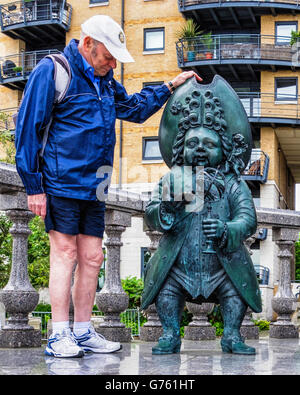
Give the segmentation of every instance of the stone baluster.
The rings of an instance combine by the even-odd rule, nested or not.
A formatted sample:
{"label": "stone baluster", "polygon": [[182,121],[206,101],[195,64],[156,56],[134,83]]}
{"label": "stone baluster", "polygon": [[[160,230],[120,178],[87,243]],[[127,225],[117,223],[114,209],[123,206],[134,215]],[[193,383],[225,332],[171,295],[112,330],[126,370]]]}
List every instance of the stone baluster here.
{"label": "stone baluster", "polygon": [[[157,313],[156,308],[153,302],[145,311],[147,318],[147,322],[141,327],[140,332],[140,340],[145,341],[157,341],[162,334],[163,330],[162,331],[162,326]],[[159,241],[162,235],[162,233],[148,229],[146,232],[147,235],[150,239],[150,245],[148,249],[151,255],[155,252],[159,244]]]}
{"label": "stone baluster", "polygon": [[19,347],[39,347],[41,344],[41,332],[29,325],[28,320],[28,314],[33,311],[38,303],[39,297],[38,292],[34,289],[30,283],[27,269],[28,263],[28,237],[31,232],[28,226],[29,221],[35,216],[30,211],[26,210],[7,210],[5,214],[9,217],[13,224],[10,230],[13,238],[12,266],[9,280],[7,284],[1,292],[1,300],[4,305],[9,317],[6,323],[0,332],[0,347],[18,348]]}
{"label": "stone baluster", "polygon": [[216,337],[216,328],[212,326],[208,320],[207,315],[212,311],[214,307],[214,303],[206,303],[198,304],[187,302],[186,306],[189,312],[191,312],[193,315],[192,321],[185,328],[184,335],[184,339],[191,340],[214,340]]}
{"label": "stone baluster", "polygon": [[[252,310],[248,307],[243,321],[241,327],[241,335],[247,339],[258,339],[259,337],[259,328],[253,323],[252,316]],[[251,249],[251,246],[255,241],[258,235],[258,229],[257,232],[253,235],[247,239],[245,240],[244,244],[246,247],[250,255],[254,254],[253,253]]]}
{"label": "stone baluster", "polygon": [[96,300],[97,305],[100,311],[104,312],[104,316],[102,320],[95,329],[109,340],[114,341],[127,342],[131,342],[131,332],[130,328],[126,328],[124,324],[120,322],[120,313],[124,311],[128,308],[129,298],[127,294],[122,288],[120,276],[120,251],[123,244],[120,237],[127,227],[131,226],[131,214],[113,209],[106,209],[105,219],[107,239],[104,244],[107,248],[107,260],[105,268],[105,282],[101,291],[97,293]]}
{"label": "stone baluster", "polygon": [[278,247],[279,269],[279,279],[278,290],[272,300],[272,308],[278,315],[277,321],[270,326],[270,337],[275,338],[299,338],[298,328],[291,322],[291,315],[297,310],[297,301],[292,292],[291,285],[291,262],[294,256],[292,251],[295,242],[299,237],[299,229],[289,228],[273,228],[273,239]]}

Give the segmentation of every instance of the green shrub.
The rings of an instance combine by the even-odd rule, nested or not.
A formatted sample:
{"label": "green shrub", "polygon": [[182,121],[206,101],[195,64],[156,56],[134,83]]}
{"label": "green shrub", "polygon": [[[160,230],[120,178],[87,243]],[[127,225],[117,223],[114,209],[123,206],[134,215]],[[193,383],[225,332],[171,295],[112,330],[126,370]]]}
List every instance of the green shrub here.
{"label": "green shrub", "polygon": [[260,332],[261,331],[265,330],[269,330],[270,322],[266,320],[262,320],[262,319],[260,320],[253,320],[254,324],[259,327]]}
{"label": "green shrub", "polygon": [[220,306],[219,305],[215,305],[212,312],[208,315],[208,319],[212,326],[214,326],[216,329],[216,336],[222,336],[224,328],[224,324],[223,319],[221,312]]}
{"label": "green shrub", "polygon": [[142,279],[138,279],[137,277],[129,276],[124,279],[121,280],[122,286],[125,292],[128,294],[129,298],[129,304],[128,308],[130,309],[134,309],[140,306],[142,291],[143,293],[144,284]]}

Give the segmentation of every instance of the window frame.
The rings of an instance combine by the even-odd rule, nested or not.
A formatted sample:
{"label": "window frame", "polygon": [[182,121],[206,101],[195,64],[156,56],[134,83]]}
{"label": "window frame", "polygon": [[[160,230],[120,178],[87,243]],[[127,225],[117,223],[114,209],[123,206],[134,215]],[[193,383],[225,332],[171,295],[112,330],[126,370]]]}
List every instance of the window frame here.
{"label": "window frame", "polygon": [[[275,77],[275,89],[274,96],[275,102],[281,102],[297,103],[298,99],[298,77]],[[296,99],[290,98],[285,98],[279,97],[277,96],[278,84],[279,81],[283,81],[284,80],[295,80],[296,91],[295,98]]]}
{"label": "window frame", "polygon": [[[143,52],[147,53],[156,52],[158,51],[163,52],[165,49],[165,28],[163,27],[157,27],[155,28],[144,28],[143,33]],[[146,48],[146,37],[148,32],[154,32],[157,31],[161,31],[163,34],[163,47],[153,48]]]}
{"label": "window frame", "polygon": [[89,7],[94,7],[98,6],[107,5],[109,4],[109,0],[89,0]]}
{"label": "window frame", "polygon": [[142,140],[142,160],[145,161],[151,161],[162,160],[162,155],[159,156],[161,157],[154,156],[156,157],[145,157],[146,145],[148,141],[157,141],[159,146],[159,141],[158,137],[152,136],[154,137],[143,137]]}
{"label": "window frame", "polygon": [[160,86],[164,84],[164,81],[151,81],[149,82],[143,82],[143,83],[142,87],[145,88],[151,86]]}
{"label": "window frame", "polygon": [[275,45],[289,45],[289,42],[282,42],[278,41],[277,37],[283,37],[279,35],[277,33],[277,28],[278,26],[291,25],[295,25],[296,27],[296,29],[294,30],[298,31],[298,21],[276,21],[275,24]]}

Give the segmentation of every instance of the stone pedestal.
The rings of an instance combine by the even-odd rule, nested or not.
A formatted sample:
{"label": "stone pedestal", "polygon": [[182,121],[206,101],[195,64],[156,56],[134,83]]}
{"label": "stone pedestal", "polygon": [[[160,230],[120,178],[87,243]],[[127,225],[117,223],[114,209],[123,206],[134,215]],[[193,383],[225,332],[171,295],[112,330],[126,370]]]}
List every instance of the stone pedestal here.
{"label": "stone pedestal", "polygon": [[299,230],[290,228],[275,228],[273,231],[273,239],[276,243],[278,247],[279,269],[279,279],[278,290],[272,301],[272,308],[278,315],[277,321],[270,325],[270,337],[275,338],[299,338],[298,328],[292,323],[291,316],[297,309],[297,301],[295,296],[293,295],[291,287],[291,260],[293,259],[293,255],[292,251],[295,241],[298,240],[299,234]]}
{"label": "stone pedestal", "polygon": [[151,304],[146,310],[145,312],[147,316],[147,320],[148,320],[140,329],[140,340],[145,341],[158,341],[159,337],[162,335],[163,331],[162,326],[157,313],[156,310],[155,304]]}
{"label": "stone pedestal", "polygon": [[[155,303],[153,303],[147,308],[145,312],[147,316],[147,321],[140,330],[140,340],[145,341],[158,341],[159,337],[162,335],[163,331],[161,323],[156,310]],[[157,231],[148,229],[144,221],[144,229],[147,235],[150,239],[150,245],[148,249],[152,256],[157,249],[162,233]]]}
{"label": "stone pedestal", "polygon": [[216,328],[209,323],[207,315],[213,310],[214,304],[212,303],[208,303],[196,304],[187,302],[186,305],[188,309],[193,315],[192,321],[185,328],[184,339],[191,340],[214,340],[216,337]]}
{"label": "stone pedestal", "polygon": [[1,301],[4,305],[9,317],[5,324],[0,332],[0,347],[8,347],[12,348],[25,347],[39,347],[41,344],[41,332],[34,329],[28,322],[28,314],[33,311],[38,303],[39,297],[38,292],[34,289],[30,283],[27,270],[28,261],[27,254],[27,243],[30,232],[28,225],[29,221],[35,216],[30,211],[24,210],[7,210],[6,214],[13,223],[10,232],[13,238],[13,243],[12,266],[9,280],[7,284],[0,293]]}
{"label": "stone pedestal", "polygon": [[246,339],[258,339],[259,337],[259,328],[256,326],[255,325],[252,320],[252,310],[249,308],[248,308],[245,315],[244,319],[242,323],[241,329],[240,331],[242,336]]}
{"label": "stone pedestal", "polygon": [[109,340],[114,341],[127,342],[131,342],[131,328],[126,328],[124,324],[120,322],[120,313],[124,311],[128,308],[129,297],[123,289],[121,284],[120,275],[120,249],[123,244],[121,241],[121,236],[125,229],[131,225],[131,214],[111,209],[106,210],[106,224],[105,231],[108,237],[105,245],[107,248],[107,259],[105,273],[105,282],[101,291],[97,293],[96,300],[97,305],[100,311],[104,312],[104,316],[96,329],[96,331],[103,335]]}

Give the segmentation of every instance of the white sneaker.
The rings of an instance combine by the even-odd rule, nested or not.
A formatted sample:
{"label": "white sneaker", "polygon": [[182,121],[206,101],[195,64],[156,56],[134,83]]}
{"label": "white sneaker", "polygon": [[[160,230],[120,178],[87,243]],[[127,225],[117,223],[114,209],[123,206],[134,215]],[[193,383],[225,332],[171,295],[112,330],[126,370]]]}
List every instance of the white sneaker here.
{"label": "white sneaker", "polygon": [[81,357],[84,355],[84,351],[77,345],[77,342],[73,334],[70,329],[64,329],[62,333],[57,333],[53,334],[49,337],[47,345],[45,351],[45,355],[52,356],[60,358],[64,358]]}
{"label": "white sneaker", "polygon": [[76,338],[78,344],[85,352],[102,353],[112,353],[122,349],[122,345],[118,342],[114,342],[106,340],[105,337],[98,333],[91,327],[86,333]]}

